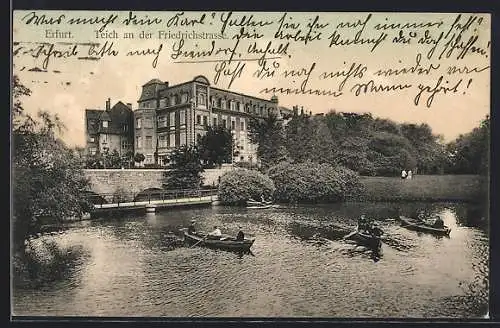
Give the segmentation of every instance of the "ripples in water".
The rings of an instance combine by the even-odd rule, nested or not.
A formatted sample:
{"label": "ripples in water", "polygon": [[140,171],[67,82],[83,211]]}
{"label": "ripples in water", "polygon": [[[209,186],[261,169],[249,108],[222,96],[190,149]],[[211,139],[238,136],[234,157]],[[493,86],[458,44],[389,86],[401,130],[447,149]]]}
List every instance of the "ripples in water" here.
{"label": "ripples in water", "polygon": [[[75,269],[71,277],[50,288],[14,291],[14,313],[29,315],[156,316],[241,316],[402,317],[467,317],[482,316],[488,302],[488,236],[483,230],[468,226],[458,215],[467,211],[457,204],[410,205],[378,203],[271,209],[264,211],[253,211],[223,207],[162,212],[155,215],[121,218],[76,224],[57,238],[63,245],[80,245],[89,251],[90,258]],[[208,231],[216,224],[226,233],[236,234],[240,225],[249,236],[257,237],[250,256],[199,247],[185,247],[178,242],[182,234],[181,229],[193,218],[197,220],[198,229]],[[410,215],[419,207],[431,213],[441,213],[452,230],[451,238],[438,238],[404,229],[393,219],[399,215]],[[384,232],[381,255],[341,239],[353,229],[361,212],[378,220]]]}

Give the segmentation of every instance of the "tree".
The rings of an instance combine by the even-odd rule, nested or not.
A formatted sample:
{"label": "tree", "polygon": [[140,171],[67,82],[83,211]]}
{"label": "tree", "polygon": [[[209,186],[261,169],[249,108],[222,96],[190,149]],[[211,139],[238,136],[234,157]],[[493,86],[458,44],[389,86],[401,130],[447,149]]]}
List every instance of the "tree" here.
{"label": "tree", "polygon": [[212,126],[207,126],[205,135],[201,137],[198,143],[198,148],[200,152],[201,159],[206,162],[209,166],[220,165],[231,161],[232,142],[233,142],[231,133],[228,129],[221,126],[211,127]]}
{"label": "tree", "polygon": [[470,132],[464,135],[460,135],[457,139],[449,143],[447,148],[451,156],[451,166],[448,170],[452,173],[461,174],[480,174],[485,175],[489,174],[490,167],[489,163],[490,151],[490,117],[486,116],[485,120],[482,120],[479,126],[475,128]]}
{"label": "tree", "polygon": [[285,142],[283,123],[275,114],[271,113],[265,118],[251,118],[249,122],[249,137],[252,142],[257,145],[257,155],[261,162],[262,168],[265,170],[270,166],[286,160],[288,156],[288,153],[286,149]]}
{"label": "tree", "polygon": [[134,157],[134,161],[137,163],[141,163],[145,160],[145,156],[141,153],[136,153]]}
{"label": "tree", "polygon": [[201,187],[203,180],[202,173],[204,170],[201,164],[200,154],[197,147],[184,145],[173,150],[169,156],[170,168],[171,169],[165,172],[165,181],[163,184],[163,189],[198,189]]}
{"label": "tree", "polygon": [[115,149],[109,154],[110,153],[106,154],[106,155],[104,159],[106,164],[105,165],[106,168],[120,168],[121,166],[121,158],[117,150]]}
{"label": "tree", "polygon": [[69,217],[78,216],[90,211],[92,206],[85,196],[90,184],[85,177],[79,160],[74,151],[68,147],[56,136],[56,132],[61,132],[63,128],[62,123],[57,116],[53,116],[46,112],[39,112],[38,117],[34,118],[24,112],[20,97],[28,96],[32,93],[15,78],[13,94],[15,98],[13,112],[15,123],[12,136],[13,146],[13,170],[12,174],[13,188],[13,241],[16,251],[24,251],[24,242],[29,236],[38,232],[44,223],[60,223]]}

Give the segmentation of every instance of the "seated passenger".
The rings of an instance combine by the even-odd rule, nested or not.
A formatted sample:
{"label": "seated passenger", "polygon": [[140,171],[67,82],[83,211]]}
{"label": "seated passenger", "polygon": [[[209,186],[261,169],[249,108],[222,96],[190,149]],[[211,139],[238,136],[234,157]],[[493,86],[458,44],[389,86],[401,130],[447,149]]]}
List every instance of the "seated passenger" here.
{"label": "seated passenger", "polygon": [[435,228],[441,229],[444,228],[444,222],[441,217],[438,216],[435,220],[433,226]]}
{"label": "seated passenger", "polygon": [[243,241],[244,239],[244,234],[241,227],[239,227],[240,230],[239,231],[236,238],[237,241]]}
{"label": "seated passenger", "polygon": [[196,232],[196,230],[194,225],[196,222],[195,220],[191,220],[190,225],[188,227],[188,234],[195,234]]}
{"label": "seated passenger", "polygon": [[221,238],[222,234],[220,229],[216,226],[214,226],[214,230],[208,234],[207,239],[213,239],[217,240]]}

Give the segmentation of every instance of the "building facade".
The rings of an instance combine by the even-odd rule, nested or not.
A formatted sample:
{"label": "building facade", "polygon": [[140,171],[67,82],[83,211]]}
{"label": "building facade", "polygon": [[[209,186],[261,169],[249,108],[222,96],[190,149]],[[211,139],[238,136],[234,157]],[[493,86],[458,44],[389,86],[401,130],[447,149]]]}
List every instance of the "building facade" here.
{"label": "building facade", "polygon": [[227,90],[212,87],[205,76],[197,76],[192,81],[170,86],[169,83],[154,79],[142,86],[142,92],[138,102],[138,107],[134,112],[135,151],[144,154],[146,158],[145,164],[156,163],[162,164],[163,157],[176,147],[184,145],[193,145],[206,131],[206,126],[216,126],[220,125],[231,130],[234,144],[233,162],[257,162],[256,146],[250,142],[248,131],[248,125],[250,117],[267,117],[271,112],[279,116],[292,115],[292,110],[279,106],[278,98],[274,96],[268,100]]}
{"label": "building facade", "polygon": [[143,85],[137,108],[132,111],[132,105],[119,102],[112,107],[108,98],[105,110],[86,109],[86,155],[117,151],[123,156],[130,152],[143,154],[145,158],[144,164],[154,164],[167,165],[162,160],[176,147],[195,144],[206,132],[206,126],[222,126],[230,130],[233,136],[233,162],[242,162],[257,163],[256,146],[249,139],[248,123],[251,117],[266,118],[271,112],[280,117],[291,116],[296,109],[292,110],[279,106],[278,99],[275,95],[269,100],[218,88],[212,87],[205,76],[196,76],[193,80],[173,85],[155,78]]}
{"label": "building facade", "polygon": [[105,110],[99,109],[86,109],[85,114],[85,123],[86,142],[85,155],[94,155],[98,153],[104,154],[113,152],[115,149],[122,156],[134,151],[133,146],[133,137],[134,133],[133,126],[133,119],[134,115],[131,104],[125,104],[120,101],[111,107],[111,100],[107,99]]}

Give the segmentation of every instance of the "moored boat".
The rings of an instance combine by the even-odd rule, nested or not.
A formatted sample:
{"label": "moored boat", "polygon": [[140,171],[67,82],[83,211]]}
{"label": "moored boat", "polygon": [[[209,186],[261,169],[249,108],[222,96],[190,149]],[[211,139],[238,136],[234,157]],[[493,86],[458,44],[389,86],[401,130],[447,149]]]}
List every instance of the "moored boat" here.
{"label": "moored boat", "polygon": [[256,239],[248,239],[246,238],[242,241],[230,236],[222,236],[221,239],[207,239],[207,234],[189,234],[188,232],[184,232],[184,239],[188,244],[206,247],[211,248],[227,250],[234,251],[239,251],[248,252]]}
{"label": "moored boat", "polygon": [[273,202],[271,201],[266,201],[262,202],[256,201],[250,199],[246,201],[246,208],[251,209],[265,209],[269,208],[273,206]]}
{"label": "moored boat", "polygon": [[451,230],[449,227],[445,226],[442,228],[437,228],[418,220],[411,218],[403,216],[400,216],[399,218],[401,222],[402,226],[410,230],[421,232],[425,232],[443,236],[449,236]]}

